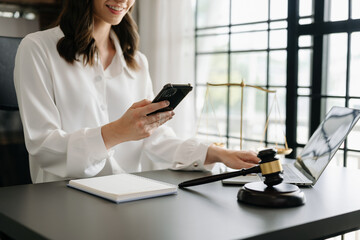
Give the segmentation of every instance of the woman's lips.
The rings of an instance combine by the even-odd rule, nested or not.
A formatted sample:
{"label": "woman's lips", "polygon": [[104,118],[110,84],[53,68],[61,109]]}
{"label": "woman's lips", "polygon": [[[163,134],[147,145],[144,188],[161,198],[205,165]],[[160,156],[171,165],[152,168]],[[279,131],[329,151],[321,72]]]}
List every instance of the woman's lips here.
{"label": "woman's lips", "polygon": [[111,12],[114,14],[118,15],[122,13],[125,9],[124,7],[116,6],[106,5],[110,11]]}

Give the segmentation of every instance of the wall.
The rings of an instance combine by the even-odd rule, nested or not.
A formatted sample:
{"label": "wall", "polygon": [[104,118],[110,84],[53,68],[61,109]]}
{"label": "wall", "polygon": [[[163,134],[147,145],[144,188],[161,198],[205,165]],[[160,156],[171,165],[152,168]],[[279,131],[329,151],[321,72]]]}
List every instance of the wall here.
{"label": "wall", "polygon": [[39,22],[37,19],[33,20],[29,20],[21,18],[16,19],[14,18],[10,18],[0,17],[0,36],[17,37],[23,37],[29,33],[34,32],[39,30]]}

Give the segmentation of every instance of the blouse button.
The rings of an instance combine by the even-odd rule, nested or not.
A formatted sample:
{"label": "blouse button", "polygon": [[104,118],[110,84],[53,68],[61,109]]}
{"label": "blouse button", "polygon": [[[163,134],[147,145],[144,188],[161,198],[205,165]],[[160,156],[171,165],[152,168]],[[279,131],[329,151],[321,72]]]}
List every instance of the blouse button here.
{"label": "blouse button", "polygon": [[102,80],[102,77],[100,76],[98,76],[94,79],[99,82],[100,81]]}
{"label": "blouse button", "polygon": [[198,167],[198,163],[194,163],[193,165],[194,167]]}

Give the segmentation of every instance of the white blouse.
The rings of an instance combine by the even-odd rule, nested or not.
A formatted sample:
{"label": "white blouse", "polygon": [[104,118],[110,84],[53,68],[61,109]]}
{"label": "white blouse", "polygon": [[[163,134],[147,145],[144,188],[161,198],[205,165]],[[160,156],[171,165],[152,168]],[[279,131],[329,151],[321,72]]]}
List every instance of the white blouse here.
{"label": "white blouse", "polygon": [[140,67],[140,71],[134,71],[127,67],[117,36],[112,31],[111,36],[116,48],[116,53],[109,67],[105,71],[97,55],[94,66],[83,65],[82,56],[78,56],[79,61],[69,64],[57,53],[56,44],[63,34],[59,26],[48,30],[34,33],[27,36],[22,40],[17,53],[14,74],[15,84],[20,112],[24,130],[25,141],[29,155],[31,176],[34,183],[52,181],[73,178],[79,178],[113,174],[124,172],[133,172],[165,168],[196,170],[210,169],[212,166],[204,166],[208,145],[195,139],[181,140],[177,138],[171,128],[164,125],[159,128],[148,138],[141,140],[121,143],[109,150],[105,147],[101,134],[101,126],[120,118],[133,103],[145,99],[153,99],[152,83],[149,75],[147,58],[139,52],[135,56]]}

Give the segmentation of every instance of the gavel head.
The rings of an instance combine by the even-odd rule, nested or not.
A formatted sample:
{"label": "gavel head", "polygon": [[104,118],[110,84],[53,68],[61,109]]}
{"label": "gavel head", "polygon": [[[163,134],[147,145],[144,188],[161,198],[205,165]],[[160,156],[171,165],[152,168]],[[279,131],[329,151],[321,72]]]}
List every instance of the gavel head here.
{"label": "gavel head", "polygon": [[271,148],[260,151],[257,156],[262,160],[259,164],[261,171],[263,177],[264,175],[264,183],[269,187],[279,184],[283,181],[282,172],[283,170],[279,159],[275,157],[276,153],[277,153],[276,149]]}

